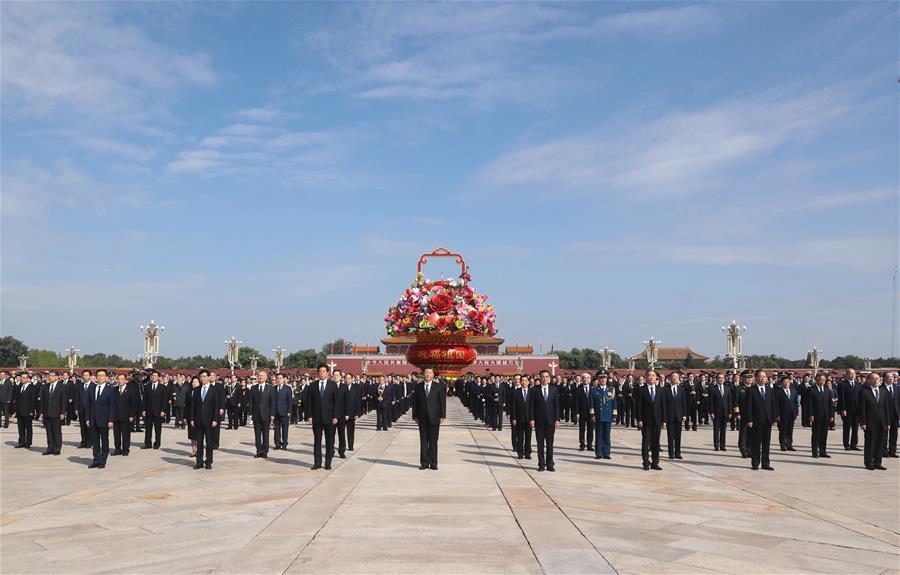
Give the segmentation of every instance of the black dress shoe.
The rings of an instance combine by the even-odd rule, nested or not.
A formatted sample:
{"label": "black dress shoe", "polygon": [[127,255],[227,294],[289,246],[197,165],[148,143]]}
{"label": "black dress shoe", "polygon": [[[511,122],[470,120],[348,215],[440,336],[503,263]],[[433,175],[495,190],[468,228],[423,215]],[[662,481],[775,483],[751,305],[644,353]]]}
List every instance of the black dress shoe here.
{"label": "black dress shoe", "polygon": [[212,464],[211,463],[207,463],[204,465],[205,469],[210,470],[212,468]]}
{"label": "black dress shoe", "polygon": [[774,468],[768,465],[764,465],[766,466],[762,466],[762,469],[772,471],[774,470]]}
{"label": "black dress shoe", "polygon": [[598,455],[595,455],[595,459],[602,459],[602,456]]}
{"label": "black dress shoe", "polygon": [[61,454],[60,451],[54,451],[53,454],[55,456],[59,456]]}
{"label": "black dress shoe", "polygon": [[657,464],[652,464],[651,467],[651,469],[656,470],[661,470],[661,467]]}
{"label": "black dress shoe", "polygon": [[261,454],[257,453],[252,457],[255,458],[260,458],[261,456]]}
{"label": "black dress shoe", "polygon": [[549,466],[547,466],[547,471],[551,472],[555,472],[555,467],[551,465]]}
{"label": "black dress shoe", "polygon": [[17,449],[26,447],[23,445],[16,445],[15,448]]}
{"label": "black dress shoe", "polygon": [[786,449],[789,451],[796,451],[796,449],[794,447],[790,446]]}
{"label": "black dress shoe", "polygon": [[428,466],[424,465],[420,465],[419,468],[419,470],[424,470],[428,469]]}
{"label": "black dress shoe", "polygon": [[604,459],[608,460],[611,459],[611,456],[608,455],[604,455],[603,458]]}
{"label": "black dress shoe", "polygon": [[326,464],[324,467],[325,470],[331,470],[332,468],[330,464]]}
{"label": "black dress shoe", "polygon": [[345,459],[346,457],[345,453],[339,453],[338,455],[340,459]]}
{"label": "black dress shoe", "polygon": [[646,464],[645,463],[642,467],[644,468],[642,469],[646,471],[650,469],[650,466]]}
{"label": "black dress shoe", "polygon": [[276,445],[272,448],[275,450],[279,450],[280,448],[280,446],[278,445]]}
{"label": "black dress shoe", "polygon": [[264,453],[260,454],[260,457],[266,459],[267,459],[267,453]]}
{"label": "black dress shoe", "polygon": [[849,446],[844,446],[844,450],[846,451],[850,451],[851,449],[851,447]]}
{"label": "black dress shoe", "polygon": [[309,469],[314,470],[316,470],[321,469],[321,465],[317,464],[315,464]]}
{"label": "black dress shoe", "polygon": [[128,456],[130,452],[130,450],[126,450],[121,454],[124,456]]}
{"label": "black dress shoe", "polygon": [[812,453],[812,457],[815,458],[819,458],[819,455],[814,453],[813,455]]}
{"label": "black dress shoe", "polygon": [[875,469],[880,470],[887,470],[887,468],[879,465],[880,466],[876,466]]}
{"label": "black dress shoe", "polygon": [[105,463],[102,463],[98,465],[97,468],[102,469],[106,468],[105,467]]}
{"label": "black dress shoe", "polygon": [[123,452],[119,449],[115,449],[111,455],[116,456],[121,454]]}
{"label": "black dress shoe", "polygon": [[438,466],[435,464],[431,466],[431,470],[438,470]]}
{"label": "black dress shoe", "polygon": [[820,457],[823,458],[831,458],[831,456],[827,454],[820,454]]}
{"label": "black dress shoe", "polygon": [[153,447],[149,445],[144,445],[140,448],[143,449],[150,449]]}
{"label": "black dress shoe", "polygon": [[684,458],[679,454],[677,454],[676,456],[675,454],[675,459],[679,459],[680,460]]}
{"label": "black dress shoe", "polygon": [[527,460],[531,460],[532,458],[532,456],[530,455],[526,455],[525,458]]}
{"label": "black dress shoe", "polygon": [[545,466],[538,466],[538,472],[543,472],[545,468],[543,467]]}
{"label": "black dress shoe", "polygon": [[89,469],[91,469],[99,467],[99,464],[95,463],[91,463],[89,466]]}
{"label": "black dress shoe", "polygon": [[160,445],[159,444],[155,444],[154,446],[153,444],[153,449],[160,449]]}
{"label": "black dress shoe", "polygon": [[47,455],[52,455],[53,452],[49,450],[42,452],[41,456],[42,455],[46,456]]}
{"label": "black dress shoe", "polygon": [[758,466],[752,466],[752,470],[758,470]]}
{"label": "black dress shoe", "polygon": [[724,447],[721,447],[720,450],[721,451],[725,452],[726,451],[728,450]]}
{"label": "black dress shoe", "polygon": [[854,451],[860,451],[862,450],[858,447],[852,447],[851,449]]}
{"label": "black dress shoe", "polygon": [[579,451],[584,451],[585,449],[585,447],[583,446],[579,446]]}
{"label": "black dress shoe", "polygon": [[875,470],[875,468],[871,466],[866,466],[864,467],[868,470]]}
{"label": "black dress shoe", "polygon": [[193,469],[197,470],[202,468],[203,466],[203,464],[199,462],[198,462],[194,465]]}

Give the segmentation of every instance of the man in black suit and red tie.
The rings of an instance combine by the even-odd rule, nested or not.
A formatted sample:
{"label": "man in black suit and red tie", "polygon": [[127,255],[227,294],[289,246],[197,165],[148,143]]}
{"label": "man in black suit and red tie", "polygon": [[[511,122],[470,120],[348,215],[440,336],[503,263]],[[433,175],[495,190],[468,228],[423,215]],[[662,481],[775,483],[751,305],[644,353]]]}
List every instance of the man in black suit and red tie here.
{"label": "man in black suit and red tie", "polygon": [[760,465],[766,470],[773,470],[769,460],[771,431],[772,426],[778,418],[775,400],[775,390],[768,387],[767,382],[767,374],[764,370],[760,369],[755,372],[755,385],[751,386],[746,392],[744,417],[747,425],[749,437],[749,445],[751,453],[751,465],[753,470],[757,470]]}
{"label": "man in black suit and red tie", "polygon": [[666,416],[667,442],[668,454],[669,459],[682,459],[681,450],[682,427],[686,419],[688,412],[689,393],[685,393],[685,389],[681,384],[681,375],[675,372],[670,375],[670,382],[664,387],[664,409]]}
{"label": "man in black suit and red tie", "polygon": [[208,470],[212,467],[214,447],[214,430],[219,427],[222,416],[220,410],[221,405],[220,394],[210,382],[210,372],[204,369],[199,372],[200,386],[192,390],[193,394],[191,404],[190,425],[195,428],[195,435],[197,439],[196,462],[194,469],[199,469],[203,467]]}
{"label": "man in black suit and red tie", "polygon": [[[168,386],[159,381],[159,373],[155,370],[150,373],[150,379],[144,386],[144,401],[142,415],[145,419],[145,440],[142,449],[160,449],[162,423],[166,416],[171,400],[171,393]],[[155,442],[150,443],[155,430]]]}
{"label": "man in black suit and red tie", "polygon": [[827,453],[827,439],[830,423],[833,422],[832,395],[830,390],[825,387],[826,377],[825,373],[817,373],[815,383],[809,392],[810,423],[812,430],[811,439],[812,457],[831,458]]}
{"label": "man in black suit and red tie", "polygon": [[92,433],[93,461],[89,468],[104,468],[109,454],[109,430],[113,428],[117,415],[117,402],[114,387],[108,380],[107,370],[99,369],[96,373],[96,382],[91,385],[88,390],[87,417],[87,424],[90,428]]}
{"label": "man in black suit and red tie", "polygon": [[60,455],[62,441],[61,425],[65,418],[67,404],[66,399],[67,395],[65,383],[58,382],[58,374],[51,371],[48,375],[48,382],[43,387],[40,402],[40,418],[44,425],[47,438],[47,449],[41,455]]}
{"label": "man in black suit and red tie", "polygon": [[511,426],[513,430],[513,446],[517,453],[519,459],[531,459],[532,430],[528,418],[528,397],[530,390],[530,378],[524,374],[519,380],[519,386],[511,391],[511,395],[509,403]]}
{"label": "man in black suit and red tie", "polygon": [[550,387],[551,376],[550,372],[543,369],[540,373],[540,386],[532,390],[529,394],[529,409],[528,414],[530,426],[534,431],[536,437],[538,456],[538,472],[546,471],[555,472],[555,466],[553,454],[555,431],[559,426],[560,414],[559,394],[556,386]]}
{"label": "man in black suit and red tie", "polygon": [[431,469],[438,470],[438,443],[440,426],[446,418],[446,387],[441,383],[434,381],[434,372],[432,368],[426,367],[423,371],[424,380],[417,385],[414,393],[413,410],[413,419],[418,424],[420,441],[420,470]]}
{"label": "man in black suit and red tie", "polygon": [[325,469],[330,470],[334,452],[334,446],[335,432],[338,421],[337,416],[337,397],[338,391],[336,382],[329,380],[328,366],[321,364],[317,367],[318,379],[309,385],[307,395],[309,401],[308,422],[312,427],[314,438],[314,463],[311,469],[316,470],[322,468],[322,437],[324,433],[326,446],[325,461]]}
{"label": "man in black suit and red tie", "polygon": [[635,417],[642,434],[642,455],[643,469],[661,470],[659,463],[659,450],[661,429],[666,426],[666,416],[663,392],[658,386],[659,376],[655,370],[647,370],[646,375],[646,385],[640,387],[635,402]]}
{"label": "man in black suit and red tie", "polygon": [[891,412],[891,397],[887,391],[880,386],[880,376],[875,373],[869,373],[867,380],[867,386],[862,389],[858,397],[859,418],[864,434],[864,464],[867,470],[887,470],[882,464],[885,439],[890,426],[889,419]]}

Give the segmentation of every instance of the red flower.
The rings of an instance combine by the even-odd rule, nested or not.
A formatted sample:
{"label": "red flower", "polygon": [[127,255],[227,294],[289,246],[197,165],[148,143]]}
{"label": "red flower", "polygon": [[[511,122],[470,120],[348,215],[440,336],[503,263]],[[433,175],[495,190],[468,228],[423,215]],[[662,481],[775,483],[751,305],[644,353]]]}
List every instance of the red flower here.
{"label": "red flower", "polygon": [[438,293],[431,298],[430,305],[432,311],[441,314],[449,313],[453,306],[453,300],[452,296],[446,293]]}

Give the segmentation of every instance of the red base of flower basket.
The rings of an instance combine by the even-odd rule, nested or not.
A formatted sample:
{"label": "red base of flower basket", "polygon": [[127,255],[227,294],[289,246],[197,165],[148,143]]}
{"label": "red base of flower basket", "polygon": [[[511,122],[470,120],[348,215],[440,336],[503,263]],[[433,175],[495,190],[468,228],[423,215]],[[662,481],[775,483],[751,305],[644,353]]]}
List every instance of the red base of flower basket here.
{"label": "red base of flower basket", "polygon": [[462,375],[464,369],[474,363],[477,357],[476,349],[469,344],[469,336],[459,335],[419,334],[416,338],[416,343],[410,346],[406,356],[408,362],[423,370],[429,367],[434,369],[436,375],[449,380],[456,379]]}

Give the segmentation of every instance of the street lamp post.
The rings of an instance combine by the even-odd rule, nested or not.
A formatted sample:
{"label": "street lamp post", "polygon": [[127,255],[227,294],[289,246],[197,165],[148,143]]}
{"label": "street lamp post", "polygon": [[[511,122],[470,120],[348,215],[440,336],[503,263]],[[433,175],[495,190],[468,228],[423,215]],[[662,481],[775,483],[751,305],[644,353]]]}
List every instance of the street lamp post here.
{"label": "street lamp post", "polygon": [[815,374],[819,368],[821,357],[822,350],[820,350],[814,347],[809,351],[810,361],[810,366],[813,370]]}
{"label": "street lamp post", "polygon": [[612,360],[612,355],[615,351],[605,346],[602,351],[602,364],[603,368],[608,370],[611,366]]}
{"label": "street lamp post", "polygon": [[659,346],[662,342],[651,337],[649,340],[642,342],[645,346],[645,356],[650,370],[655,369],[655,366],[658,360],[658,350]]}
{"label": "street lamp post", "polygon": [[871,371],[872,369],[872,358],[867,356],[863,358],[864,365],[863,369],[866,371]]}
{"label": "street lamp post", "polygon": [[259,359],[258,356],[254,355],[249,357],[252,373],[254,375],[256,375],[258,359]]}
{"label": "street lamp post", "polygon": [[243,341],[237,340],[234,336],[225,342],[228,349],[227,357],[231,372],[232,378],[234,375],[234,370],[236,365],[238,365],[239,355],[239,349]]}
{"label": "street lamp post", "polygon": [[742,333],[748,328],[739,325],[733,320],[728,326],[724,326],[720,329],[726,334],[726,358],[731,359],[733,369],[739,369],[743,358],[742,351]]}
{"label": "street lamp post", "polygon": [[73,346],[71,346],[66,350],[67,360],[67,364],[71,375],[74,371],[77,366],[78,355],[81,351]]}
{"label": "street lamp post", "polygon": [[144,368],[152,368],[159,356],[159,346],[160,334],[166,328],[157,324],[152,319],[149,324],[139,326],[140,331],[144,334],[144,351],[140,356]]}
{"label": "street lamp post", "polygon": [[19,356],[18,355],[19,363],[19,367],[20,371],[25,371],[27,368],[28,356],[27,354],[23,354]]}
{"label": "street lamp post", "polygon": [[281,368],[283,367],[284,361],[284,353],[286,350],[280,346],[276,346],[273,350],[274,356],[274,365],[276,373],[280,373]]}

